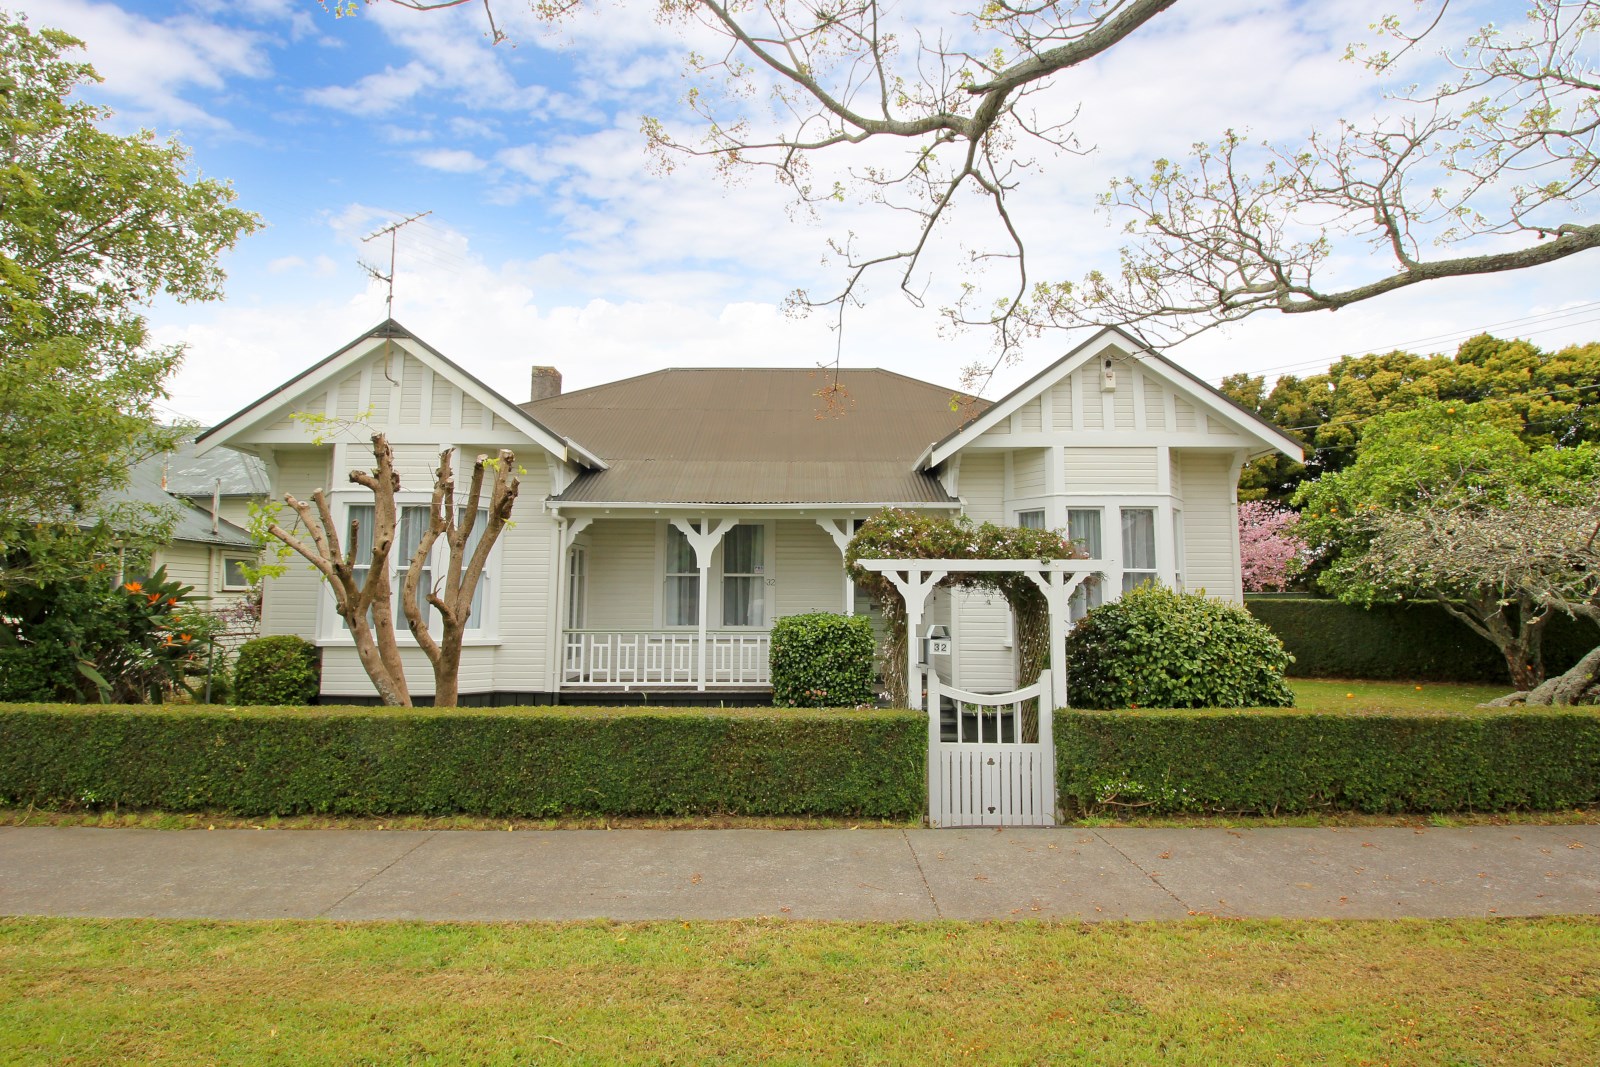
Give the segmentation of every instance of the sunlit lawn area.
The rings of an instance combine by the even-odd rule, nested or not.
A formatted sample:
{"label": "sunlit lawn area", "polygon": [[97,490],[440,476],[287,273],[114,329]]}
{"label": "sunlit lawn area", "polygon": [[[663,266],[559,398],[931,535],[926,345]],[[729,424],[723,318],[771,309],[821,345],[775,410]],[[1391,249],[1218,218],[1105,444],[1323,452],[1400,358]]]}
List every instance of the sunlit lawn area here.
{"label": "sunlit lawn area", "polygon": [[1593,1065],[1600,1042],[1600,920],[1430,922],[1192,922],[1180,924],[1047,925],[720,923],[466,925],[0,920],[0,1062],[22,1064],[452,1064],[771,1063],[1554,1064]]}

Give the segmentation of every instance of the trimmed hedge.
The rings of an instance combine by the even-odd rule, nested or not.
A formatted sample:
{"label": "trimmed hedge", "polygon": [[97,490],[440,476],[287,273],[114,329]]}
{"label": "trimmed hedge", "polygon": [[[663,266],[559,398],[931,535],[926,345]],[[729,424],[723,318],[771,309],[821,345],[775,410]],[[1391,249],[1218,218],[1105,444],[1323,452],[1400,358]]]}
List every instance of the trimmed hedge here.
{"label": "trimmed hedge", "polygon": [[[1245,607],[1276,634],[1294,659],[1288,672],[1291,677],[1325,677],[1476,682],[1507,682],[1508,674],[1504,659],[1492,644],[1478,636],[1435,604],[1378,604],[1369,609],[1316,597],[1246,596]],[[1579,622],[1558,614],[1548,619],[1544,643],[1546,670],[1551,676],[1566,671],[1600,640],[1600,633],[1592,624]]]}
{"label": "trimmed hedge", "polygon": [[1311,714],[1285,710],[1056,712],[1055,733],[1059,800],[1068,812],[1290,814],[1327,811],[1392,812],[1555,810],[1600,803],[1600,710],[1576,709],[1546,712],[1511,711],[1449,716],[1378,716]]}
{"label": "trimmed hedge", "polygon": [[873,674],[876,642],[869,616],[824,612],[815,612],[776,618],[770,634],[770,671],[774,705],[785,707],[854,707],[874,703]]}
{"label": "trimmed hedge", "polygon": [[262,709],[158,708],[35,705],[0,707],[0,802],[53,808],[83,804],[178,811],[209,810],[242,815],[336,814],[365,815],[464,813],[489,817],[724,814],[913,817],[925,809],[926,724],[922,715],[905,712],[540,708],[465,710],[338,708]]}
{"label": "trimmed hedge", "polygon": [[317,698],[320,688],[320,654],[316,646],[295,635],[275,635],[252,639],[242,644],[237,657],[234,680],[236,701],[245,705],[293,706],[309,704]]}

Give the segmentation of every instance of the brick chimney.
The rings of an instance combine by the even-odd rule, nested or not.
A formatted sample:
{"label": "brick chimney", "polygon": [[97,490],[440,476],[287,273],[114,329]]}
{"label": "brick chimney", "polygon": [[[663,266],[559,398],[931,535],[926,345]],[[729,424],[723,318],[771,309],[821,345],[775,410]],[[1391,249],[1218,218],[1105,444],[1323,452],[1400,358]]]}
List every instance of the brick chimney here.
{"label": "brick chimney", "polygon": [[557,368],[549,366],[533,366],[531,374],[531,386],[530,403],[560,395],[562,390],[562,375]]}

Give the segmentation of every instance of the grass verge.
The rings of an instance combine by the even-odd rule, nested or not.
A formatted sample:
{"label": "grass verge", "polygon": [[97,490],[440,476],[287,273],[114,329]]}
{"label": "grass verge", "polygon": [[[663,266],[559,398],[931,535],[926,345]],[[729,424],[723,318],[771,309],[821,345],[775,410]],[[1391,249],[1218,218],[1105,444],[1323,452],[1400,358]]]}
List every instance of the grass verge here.
{"label": "grass verge", "polygon": [[1178,924],[935,924],[715,923],[467,925],[189,922],[0,919],[0,1063],[323,1064],[423,1062],[436,1064],[831,1063],[1088,1063],[1591,1064],[1600,1040],[1600,921],[1592,919],[1405,922],[1189,922]]}

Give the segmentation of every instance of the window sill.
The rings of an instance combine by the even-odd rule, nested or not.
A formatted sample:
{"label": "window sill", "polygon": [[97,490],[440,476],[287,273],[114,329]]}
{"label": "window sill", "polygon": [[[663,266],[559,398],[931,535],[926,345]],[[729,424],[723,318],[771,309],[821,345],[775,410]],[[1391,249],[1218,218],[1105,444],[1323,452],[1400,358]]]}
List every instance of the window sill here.
{"label": "window sill", "polygon": [[[485,647],[500,647],[503,642],[497,637],[466,637],[462,643],[462,648]],[[315,643],[316,647],[355,648],[355,642],[349,637],[340,636],[338,637],[320,638]],[[402,649],[413,649],[421,647],[413,637],[396,635],[396,645]]]}

